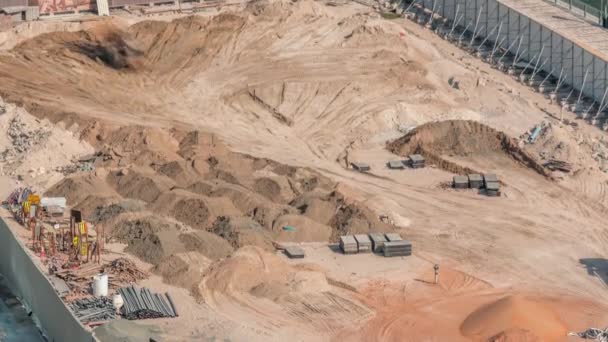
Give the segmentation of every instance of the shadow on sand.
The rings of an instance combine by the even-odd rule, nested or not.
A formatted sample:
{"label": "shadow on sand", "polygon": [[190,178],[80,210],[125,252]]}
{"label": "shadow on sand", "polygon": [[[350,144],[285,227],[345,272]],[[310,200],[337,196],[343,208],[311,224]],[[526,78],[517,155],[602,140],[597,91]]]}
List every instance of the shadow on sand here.
{"label": "shadow on sand", "polygon": [[603,281],[605,285],[608,285],[608,260],[603,258],[583,258],[578,261],[584,266],[585,266],[589,275],[598,277]]}

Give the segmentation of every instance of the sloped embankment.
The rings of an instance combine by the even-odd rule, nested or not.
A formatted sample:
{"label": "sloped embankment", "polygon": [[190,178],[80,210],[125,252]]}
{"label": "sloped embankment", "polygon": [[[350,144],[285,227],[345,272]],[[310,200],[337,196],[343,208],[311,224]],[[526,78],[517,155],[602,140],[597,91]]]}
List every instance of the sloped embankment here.
{"label": "sloped embankment", "polygon": [[433,122],[427,123],[415,128],[404,136],[387,144],[387,149],[396,154],[404,156],[417,153],[421,154],[431,163],[446,171],[458,174],[480,173],[480,170],[475,170],[447,159],[446,156],[468,157],[479,156],[491,158],[496,157],[506,157],[520,164],[533,170],[539,174],[548,178],[552,178],[551,173],[529,153],[518,146],[517,140],[502,132],[476,121],[456,120],[447,120],[449,121]]}

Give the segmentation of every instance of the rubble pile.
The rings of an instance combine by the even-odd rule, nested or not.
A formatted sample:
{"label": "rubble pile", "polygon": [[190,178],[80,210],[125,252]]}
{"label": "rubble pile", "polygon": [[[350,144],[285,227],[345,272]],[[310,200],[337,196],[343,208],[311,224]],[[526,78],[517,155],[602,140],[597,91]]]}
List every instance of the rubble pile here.
{"label": "rubble pile", "polygon": [[40,127],[34,130],[29,130],[26,124],[18,117],[14,117],[9,122],[8,128],[6,133],[9,139],[11,144],[4,149],[0,154],[0,162],[9,162],[17,161],[21,155],[29,151],[34,147],[43,143],[51,134],[50,130]]}
{"label": "rubble pile", "polygon": [[596,141],[591,145],[592,153],[592,157],[599,165],[600,169],[604,172],[608,172],[608,142],[601,139]]}
{"label": "rubble pile", "polygon": [[536,125],[526,132],[519,137],[521,141],[525,144],[534,144],[538,138],[544,137],[551,128],[551,123],[544,122],[543,120],[540,124]]}
{"label": "rubble pile", "polygon": [[103,272],[110,275],[110,284],[123,284],[134,283],[139,280],[147,278],[148,275],[144,272],[138,269],[134,262],[125,258],[119,258],[114,260],[107,265],[103,267]]}

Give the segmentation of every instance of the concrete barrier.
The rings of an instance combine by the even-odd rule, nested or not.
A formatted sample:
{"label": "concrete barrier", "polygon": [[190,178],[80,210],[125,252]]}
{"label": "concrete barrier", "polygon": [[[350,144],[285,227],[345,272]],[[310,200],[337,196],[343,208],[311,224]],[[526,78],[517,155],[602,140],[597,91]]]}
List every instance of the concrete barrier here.
{"label": "concrete barrier", "polygon": [[0,218],[0,273],[4,275],[10,284],[12,290],[32,312],[40,325],[49,342],[89,342],[93,341],[92,333],[85,328],[72,313],[58,295],[38,264],[29,256],[30,251],[18,240],[6,223],[4,218]]}

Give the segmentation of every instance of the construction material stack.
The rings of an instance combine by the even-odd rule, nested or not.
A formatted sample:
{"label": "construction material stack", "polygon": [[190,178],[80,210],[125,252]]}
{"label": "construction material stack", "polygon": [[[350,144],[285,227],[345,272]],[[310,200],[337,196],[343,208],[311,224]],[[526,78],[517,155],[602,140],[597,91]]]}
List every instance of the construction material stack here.
{"label": "construction material stack", "polygon": [[178,315],[173,301],[170,295],[167,292],[165,295],[153,293],[149,289],[145,288],[139,289],[133,286],[118,289],[118,293],[122,296],[124,303],[122,308],[124,316],[129,320],[138,319],[158,318],[169,317],[177,317]]}
{"label": "construction material stack", "polygon": [[496,175],[494,174],[485,174],[484,177],[484,186],[486,190],[486,195],[491,196],[500,196],[500,189],[498,180]]}
{"label": "construction material stack", "polygon": [[483,177],[479,174],[469,174],[468,176],[469,184],[470,188],[475,189],[479,189],[483,187]]}
{"label": "construction material stack", "polygon": [[390,233],[385,235],[388,241],[384,243],[383,252],[385,257],[404,256],[410,256],[412,252],[412,247],[411,242],[402,239],[400,235],[395,233]]}
{"label": "construction material stack", "polygon": [[351,165],[354,170],[361,172],[367,172],[371,170],[371,168],[368,164],[364,163],[353,162]]}
{"label": "construction material stack", "polygon": [[285,248],[285,254],[291,259],[300,259],[305,257],[305,253],[303,249],[299,247],[295,246],[289,246]]}
{"label": "construction material stack", "polygon": [[340,236],[340,243],[339,245],[344,254],[356,254],[358,251],[358,246],[355,238],[351,235]]}
{"label": "construction material stack", "polygon": [[412,169],[413,168],[424,168],[425,166],[425,159],[422,155],[418,154],[414,154],[409,156],[410,161]]}
{"label": "construction material stack", "polygon": [[358,252],[361,253],[370,253],[372,249],[372,244],[370,239],[367,235],[363,234],[358,234],[353,236],[357,243]]}
{"label": "construction material stack", "polygon": [[453,177],[453,182],[452,184],[453,188],[458,189],[465,189],[469,187],[469,181],[468,177],[464,176],[457,175]]}
{"label": "construction material stack", "polygon": [[389,161],[387,164],[388,168],[391,169],[404,169],[405,167],[405,165],[403,161]]}
{"label": "construction material stack", "polygon": [[388,242],[392,242],[399,241],[403,240],[401,236],[399,234],[395,233],[389,233],[385,234],[386,239]]}
{"label": "construction material stack", "polygon": [[372,251],[375,253],[380,253],[383,251],[384,243],[387,241],[384,235],[380,233],[370,233],[369,236],[372,243]]}

